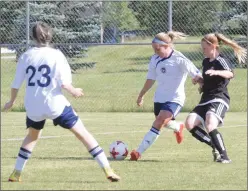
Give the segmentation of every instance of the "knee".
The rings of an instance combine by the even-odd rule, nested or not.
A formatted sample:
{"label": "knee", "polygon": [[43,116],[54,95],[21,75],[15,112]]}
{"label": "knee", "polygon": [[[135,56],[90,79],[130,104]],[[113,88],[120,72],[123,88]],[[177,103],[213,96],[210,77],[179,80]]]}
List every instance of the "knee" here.
{"label": "knee", "polygon": [[158,116],[155,121],[154,123],[156,127],[158,127],[160,130],[163,126],[167,125],[167,124],[169,120],[168,120],[165,118],[161,116]]}
{"label": "knee", "polygon": [[38,140],[41,134],[40,131],[36,130],[30,130],[27,136],[30,138],[28,139],[32,139],[30,140],[34,141]]}
{"label": "knee", "polygon": [[219,123],[219,120],[214,116],[208,115],[207,114],[206,119],[205,125],[208,132],[210,132],[216,129],[217,129],[217,127]]}
{"label": "knee", "polygon": [[217,129],[217,126],[214,125],[210,123],[206,123],[206,129],[208,133],[209,133],[214,130]]}
{"label": "knee", "polygon": [[185,122],[185,126],[187,130],[190,130],[194,128],[194,123],[191,119],[190,121],[190,118],[187,118]]}

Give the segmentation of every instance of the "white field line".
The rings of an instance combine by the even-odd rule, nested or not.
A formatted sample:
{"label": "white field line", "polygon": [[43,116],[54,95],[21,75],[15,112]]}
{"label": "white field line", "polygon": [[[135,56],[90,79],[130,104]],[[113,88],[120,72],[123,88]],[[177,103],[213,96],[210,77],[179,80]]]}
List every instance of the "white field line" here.
{"label": "white field line", "polygon": [[[122,132],[108,132],[94,133],[91,134],[95,135],[102,135],[119,134],[124,134],[141,133],[145,133],[148,131],[124,131]],[[72,137],[75,135],[62,135],[58,136],[41,136],[40,139],[50,139],[55,138],[68,137]],[[24,140],[24,138],[11,138],[7,139],[1,139],[1,141],[17,141]],[[248,126],[244,124],[242,125],[229,126],[219,127],[222,128],[233,128],[240,127],[244,127]],[[165,129],[163,130],[171,131],[173,130]]]}

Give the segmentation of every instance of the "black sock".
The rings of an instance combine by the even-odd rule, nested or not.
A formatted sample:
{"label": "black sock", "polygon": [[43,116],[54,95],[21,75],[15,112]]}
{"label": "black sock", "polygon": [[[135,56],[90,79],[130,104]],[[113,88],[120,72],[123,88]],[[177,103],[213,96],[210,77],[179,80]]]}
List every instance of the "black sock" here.
{"label": "black sock", "polygon": [[212,140],[212,142],[215,147],[219,152],[221,156],[224,159],[228,159],[226,160],[230,159],[228,158],[226,150],[222,136],[218,130],[216,129],[215,129],[209,133],[210,136]]}
{"label": "black sock", "polygon": [[192,135],[194,137],[198,140],[205,143],[214,149],[214,147],[212,143],[211,138],[206,131],[205,131],[201,128],[197,126],[196,126],[189,131]]}

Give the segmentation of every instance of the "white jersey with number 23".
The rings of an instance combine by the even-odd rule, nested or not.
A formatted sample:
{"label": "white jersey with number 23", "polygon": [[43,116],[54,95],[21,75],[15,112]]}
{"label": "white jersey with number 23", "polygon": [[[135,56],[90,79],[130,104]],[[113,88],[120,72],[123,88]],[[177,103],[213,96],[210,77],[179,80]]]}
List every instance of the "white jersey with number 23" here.
{"label": "white jersey with number 23", "polygon": [[63,111],[65,107],[71,105],[62,93],[61,85],[72,84],[72,79],[70,67],[65,57],[62,52],[53,48],[49,47],[33,47],[28,50],[22,54],[18,61],[17,66],[15,77],[14,82],[13,80],[12,88],[19,89],[25,79],[26,83],[25,108],[28,116],[31,120],[36,121],[40,121],[46,119],[54,119],[60,115]]}

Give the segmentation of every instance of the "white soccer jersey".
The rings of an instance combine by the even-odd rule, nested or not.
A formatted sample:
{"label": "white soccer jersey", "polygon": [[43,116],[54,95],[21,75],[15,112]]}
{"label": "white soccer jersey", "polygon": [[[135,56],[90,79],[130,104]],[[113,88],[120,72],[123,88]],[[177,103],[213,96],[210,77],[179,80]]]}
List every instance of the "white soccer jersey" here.
{"label": "white soccer jersey", "polygon": [[156,54],[152,56],[150,61],[148,70],[147,79],[157,80],[158,85],[154,97],[154,102],[164,103],[169,101],[178,103],[182,106],[184,105],[185,97],[184,85],[188,74],[193,78],[198,75],[198,76],[202,76],[201,75],[200,71],[196,68],[194,64],[181,53],[177,51],[173,50],[170,56],[166,58],[161,58]]}
{"label": "white soccer jersey", "polygon": [[17,64],[17,68],[14,81],[13,80],[12,88],[19,89],[25,79],[26,83],[25,106],[26,111],[29,118],[34,121],[40,121],[46,119],[54,119],[60,115],[63,111],[65,106],[71,105],[62,93],[61,85],[72,84],[72,79],[70,67],[64,55],[58,50],[48,47],[35,47],[28,50],[23,54],[21,56]]}

